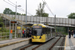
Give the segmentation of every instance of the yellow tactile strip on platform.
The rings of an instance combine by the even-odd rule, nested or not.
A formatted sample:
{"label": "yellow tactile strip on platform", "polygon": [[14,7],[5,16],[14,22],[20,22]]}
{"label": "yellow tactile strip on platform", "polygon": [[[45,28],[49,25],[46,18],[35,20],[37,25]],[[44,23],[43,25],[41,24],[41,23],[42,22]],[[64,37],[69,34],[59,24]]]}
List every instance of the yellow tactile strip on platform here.
{"label": "yellow tactile strip on platform", "polygon": [[30,39],[27,39],[23,40],[12,42],[4,44],[2,44],[1,43],[0,48],[6,46],[18,43],[25,41],[28,41]]}
{"label": "yellow tactile strip on platform", "polygon": [[65,43],[64,50],[65,50],[66,46],[66,41],[67,35],[65,38]]}

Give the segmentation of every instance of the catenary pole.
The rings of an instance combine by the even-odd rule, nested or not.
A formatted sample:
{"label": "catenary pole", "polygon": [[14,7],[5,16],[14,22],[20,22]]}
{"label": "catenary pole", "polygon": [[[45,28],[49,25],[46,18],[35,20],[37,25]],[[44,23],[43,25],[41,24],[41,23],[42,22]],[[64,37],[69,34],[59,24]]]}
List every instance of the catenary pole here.
{"label": "catenary pole", "polygon": [[26,1],[26,15],[25,20],[25,24],[27,24],[27,0]]}
{"label": "catenary pole", "polygon": [[56,15],[54,15],[55,20],[54,18],[55,30],[55,36],[56,34]]}
{"label": "catenary pole", "polygon": [[[15,16],[15,20],[16,22],[17,12],[17,1],[15,7],[15,13],[16,11]],[[16,26],[17,24],[15,22],[15,39],[16,37]]]}

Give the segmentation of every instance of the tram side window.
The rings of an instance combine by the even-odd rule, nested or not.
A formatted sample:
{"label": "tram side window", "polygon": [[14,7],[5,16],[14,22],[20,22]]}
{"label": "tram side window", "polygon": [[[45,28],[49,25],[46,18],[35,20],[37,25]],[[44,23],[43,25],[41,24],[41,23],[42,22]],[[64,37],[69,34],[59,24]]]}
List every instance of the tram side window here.
{"label": "tram side window", "polygon": [[50,32],[49,28],[46,28],[47,35],[48,33],[49,35],[49,30]]}
{"label": "tram side window", "polygon": [[47,29],[45,28],[43,28],[42,33],[45,34],[47,33]]}
{"label": "tram side window", "polygon": [[45,34],[49,34],[50,33],[50,29],[48,28],[43,28],[42,33]]}
{"label": "tram side window", "polygon": [[48,35],[50,33],[50,29],[48,27]]}
{"label": "tram side window", "polygon": [[47,36],[48,34],[48,28],[46,28]]}

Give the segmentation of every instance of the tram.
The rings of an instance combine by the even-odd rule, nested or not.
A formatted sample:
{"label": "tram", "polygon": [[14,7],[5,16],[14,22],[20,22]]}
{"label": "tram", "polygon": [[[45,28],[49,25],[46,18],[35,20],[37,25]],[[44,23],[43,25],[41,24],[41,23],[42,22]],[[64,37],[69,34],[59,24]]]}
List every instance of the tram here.
{"label": "tram", "polygon": [[55,31],[54,27],[52,27],[42,24],[33,24],[32,27],[32,39],[31,37],[32,42],[45,42],[49,40],[51,38],[55,36]]}

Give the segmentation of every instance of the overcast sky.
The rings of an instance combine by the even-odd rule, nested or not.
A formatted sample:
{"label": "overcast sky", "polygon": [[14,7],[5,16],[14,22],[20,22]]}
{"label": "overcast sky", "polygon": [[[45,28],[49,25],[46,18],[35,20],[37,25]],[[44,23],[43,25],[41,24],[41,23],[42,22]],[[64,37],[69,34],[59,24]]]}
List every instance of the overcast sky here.
{"label": "overcast sky", "polygon": [[[56,13],[56,17],[65,18],[67,18],[67,15],[71,14],[69,13],[74,13],[75,11],[75,0],[45,0],[47,3],[49,7],[52,11],[55,15]],[[29,15],[32,14],[30,15],[35,15],[36,13],[36,9],[38,9],[38,6],[41,1],[42,4],[42,0],[27,0],[27,3],[28,4],[27,7],[27,12],[31,14],[27,14]],[[4,0],[0,0],[0,13],[3,13],[3,11],[5,8],[9,8],[13,11],[15,11],[15,7],[12,6],[5,2],[5,1],[10,2],[8,0],[2,1]],[[26,0],[14,0],[10,0],[11,2],[16,3],[16,1],[17,1],[17,4],[20,5],[22,6],[17,8],[21,8],[25,10],[25,2]],[[53,17],[53,16],[46,6],[45,5],[44,11],[49,14],[49,17]],[[24,11],[18,10],[16,10],[20,13],[26,13]]]}

